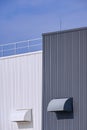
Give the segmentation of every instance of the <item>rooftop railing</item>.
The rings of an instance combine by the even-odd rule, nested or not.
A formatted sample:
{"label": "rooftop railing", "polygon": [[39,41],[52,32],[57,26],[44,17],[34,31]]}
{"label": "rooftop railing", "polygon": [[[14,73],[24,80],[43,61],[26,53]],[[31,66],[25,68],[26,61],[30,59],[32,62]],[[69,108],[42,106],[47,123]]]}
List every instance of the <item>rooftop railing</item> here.
{"label": "rooftop railing", "polygon": [[22,41],[11,43],[0,45],[0,57],[3,57],[8,56],[21,54],[25,53],[38,51],[42,50],[42,38],[39,38],[30,40]]}

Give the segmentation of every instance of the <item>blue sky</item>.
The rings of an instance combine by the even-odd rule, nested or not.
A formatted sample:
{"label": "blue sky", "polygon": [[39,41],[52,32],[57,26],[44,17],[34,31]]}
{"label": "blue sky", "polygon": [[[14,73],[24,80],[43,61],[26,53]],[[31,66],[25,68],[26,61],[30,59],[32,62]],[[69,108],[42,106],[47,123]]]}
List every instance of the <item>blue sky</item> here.
{"label": "blue sky", "polygon": [[0,0],[0,44],[1,44],[18,41],[23,40],[31,39],[34,38],[41,37],[41,34],[45,32],[56,31],[60,30],[60,18],[62,22],[61,28],[63,29],[61,30],[67,29],[80,27],[87,26],[87,0],[13,0],[15,1],[9,0]]}

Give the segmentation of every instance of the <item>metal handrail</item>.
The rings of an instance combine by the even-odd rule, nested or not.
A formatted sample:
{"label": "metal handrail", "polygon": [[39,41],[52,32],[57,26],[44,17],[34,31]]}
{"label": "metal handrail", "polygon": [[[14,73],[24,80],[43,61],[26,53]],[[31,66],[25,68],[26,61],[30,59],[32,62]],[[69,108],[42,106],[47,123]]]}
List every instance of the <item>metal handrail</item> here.
{"label": "metal handrail", "polygon": [[[14,55],[13,53],[14,56],[17,52],[17,50],[21,49],[23,49],[27,48],[25,49],[29,48],[29,49],[32,47],[36,47],[34,46],[38,47],[42,44],[38,43],[33,43],[36,41],[42,40],[42,38],[37,38],[35,39],[28,40],[22,41],[21,41],[10,43],[0,45],[1,49],[0,48],[0,52],[2,56],[0,56],[0,57],[4,56],[4,53],[7,52],[9,53],[10,51],[14,51]],[[30,50],[29,50],[29,52],[33,52]],[[27,44],[22,44],[21,43],[25,43]],[[20,47],[20,44],[22,45]],[[20,53],[21,52],[17,53],[20,54]],[[42,42],[41,41],[41,43],[42,43]],[[5,47],[6,47],[6,48],[5,49]]]}
{"label": "metal handrail", "polygon": [[[17,47],[15,48],[16,50],[19,49],[23,49],[28,47],[28,46],[25,46],[21,47]],[[13,49],[8,49],[4,50],[4,52],[10,51],[15,49],[14,48],[13,46]],[[30,45],[29,47],[38,46],[42,44],[37,44],[35,45]],[[1,48],[0,52],[3,52],[3,48],[2,50]]]}
{"label": "metal handrail", "polygon": [[23,41],[13,42],[13,43],[1,44],[0,46],[13,45],[18,43],[29,42],[35,41],[42,40],[42,38],[37,38],[35,39],[27,40]]}

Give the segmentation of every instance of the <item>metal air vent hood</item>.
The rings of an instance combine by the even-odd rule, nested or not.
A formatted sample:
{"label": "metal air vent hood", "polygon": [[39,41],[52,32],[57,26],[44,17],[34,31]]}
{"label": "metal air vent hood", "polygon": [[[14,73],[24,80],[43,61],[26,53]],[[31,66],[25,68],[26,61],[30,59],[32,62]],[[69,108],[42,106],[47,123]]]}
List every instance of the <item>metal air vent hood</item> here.
{"label": "metal air vent hood", "polygon": [[63,98],[61,99],[52,99],[49,103],[47,109],[48,112],[54,112],[61,111],[62,112],[63,111],[68,112],[72,112],[73,110],[73,98]]}
{"label": "metal air vent hood", "polygon": [[14,122],[24,122],[31,121],[31,109],[19,109],[11,113],[11,121]]}

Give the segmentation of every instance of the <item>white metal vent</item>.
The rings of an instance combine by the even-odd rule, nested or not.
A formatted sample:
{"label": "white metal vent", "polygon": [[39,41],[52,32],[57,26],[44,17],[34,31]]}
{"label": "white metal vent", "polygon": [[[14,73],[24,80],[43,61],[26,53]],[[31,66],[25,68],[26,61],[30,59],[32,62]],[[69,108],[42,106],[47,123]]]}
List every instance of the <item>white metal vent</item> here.
{"label": "white metal vent", "polygon": [[11,121],[14,122],[24,122],[31,121],[31,109],[21,109],[17,110],[11,113]]}

